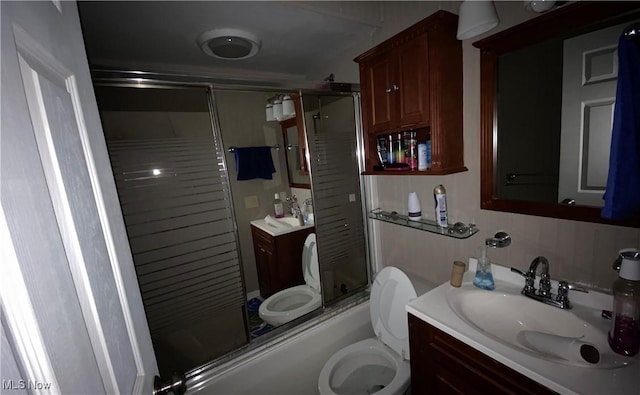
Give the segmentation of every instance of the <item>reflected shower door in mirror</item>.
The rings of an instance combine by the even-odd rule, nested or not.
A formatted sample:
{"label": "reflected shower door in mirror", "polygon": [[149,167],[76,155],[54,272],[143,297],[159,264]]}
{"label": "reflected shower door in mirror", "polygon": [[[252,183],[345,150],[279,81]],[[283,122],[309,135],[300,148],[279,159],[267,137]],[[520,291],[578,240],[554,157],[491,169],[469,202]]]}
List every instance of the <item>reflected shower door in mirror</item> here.
{"label": "reflected shower door in mirror", "polygon": [[568,5],[475,43],[481,52],[482,208],[606,223],[599,215],[608,174],[609,154],[617,80],[617,43],[626,27],[640,18],[640,5],[619,3],[607,6],[601,3]]}
{"label": "reflected shower door in mirror", "polygon": [[207,88],[134,88],[110,86],[96,86],[95,90],[112,167],[149,327],[161,375],[170,377],[173,372],[192,369],[248,343],[249,338],[245,317],[245,291],[225,165],[222,161],[222,148],[212,129],[209,94]]}
{"label": "reflected shower door in mirror", "polygon": [[368,284],[367,271],[367,250],[364,227],[363,204],[361,200],[360,168],[358,161],[357,127],[355,106],[359,104],[359,95],[323,95],[303,94],[304,117],[309,149],[311,176],[316,223],[318,248],[323,295],[325,305],[336,302],[364,288]]}

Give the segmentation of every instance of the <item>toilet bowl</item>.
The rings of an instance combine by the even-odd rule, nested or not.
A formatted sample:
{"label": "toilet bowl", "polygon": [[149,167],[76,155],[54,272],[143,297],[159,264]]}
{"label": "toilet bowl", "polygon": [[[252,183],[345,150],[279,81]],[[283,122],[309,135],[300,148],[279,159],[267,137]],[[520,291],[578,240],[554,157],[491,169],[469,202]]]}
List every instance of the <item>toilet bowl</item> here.
{"label": "toilet bowl", "polygon": [[295,319],[320,307],[322,302],[321,298],[319,269],[315,233],[311,233],[307,237],[304,244],[302,256],[302,264],[303,276],[306,284],[293,287],[282,290],[274,294],[261,303],[259,309],[259,317],[264,321],[273,326],[279,326]]}
{"label": "toilet bowl", "polygon": [[371,321],[376,338],[369,338],[350,345],[338,351],[329,358],[321,371],[318,381],[318,387],[320,395],[366,394],[387,395],[400,395],[405,393],[410,385],[409,347],[407,313],[405,311],[405,304],[418,296],[410,279],[400,270],[394,267],[386,267],[378,273],[371,289],[370,300],[370,309]]}

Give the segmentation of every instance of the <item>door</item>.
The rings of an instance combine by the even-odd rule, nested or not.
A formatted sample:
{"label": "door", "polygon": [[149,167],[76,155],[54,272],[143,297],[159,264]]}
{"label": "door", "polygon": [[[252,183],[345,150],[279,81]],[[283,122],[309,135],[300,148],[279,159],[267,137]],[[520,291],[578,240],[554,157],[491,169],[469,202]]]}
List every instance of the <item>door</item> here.
{"label": "door", "polygon": [[571,198],[579,205],[602,207],[609,165],[609,157],[616,89],[618,65],[617,42],[627,23],[583,35],[565,41],[564,46],[562,118],[558,197],[560,201]]}
{"label": "door", "polygon": [[14,378],[3,377],[3,384],[40,393],[151,393],[157,368],[103,136],[85,54],[76,3],[67,1],[43,2],[1,2],[2,28],[2,115],[0,134],[0,283],[3,344],[8,344],[11,352],[2,352],[2,366],[14,366]]}

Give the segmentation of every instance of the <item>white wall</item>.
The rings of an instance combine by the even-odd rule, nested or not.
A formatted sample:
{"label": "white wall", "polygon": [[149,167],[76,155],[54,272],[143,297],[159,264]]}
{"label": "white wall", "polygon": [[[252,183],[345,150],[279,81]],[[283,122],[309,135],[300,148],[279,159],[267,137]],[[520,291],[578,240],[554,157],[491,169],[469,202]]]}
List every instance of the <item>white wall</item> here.
{"label": "white wall", "polygon": [[[513,239],[511,246],[501,250],[490,250],[489,255],[493,261],[503,265],[526,269],[535,256],[544,255],[550,260],[552,277],[607,290],[617,275],[610,269],[619,249],[626,247],[640,247],[640,229],[480,210],[480,51],[471,44],[484,36],[463,41],[464,119],[464,159],[469,171],[446,176],[366,176],[376,179],[377,187],[372,196],[384,210],[406,211],[407,194],[412,191],[418,192],[423,212],[433,219],[433,203],[432,190],[438,184],[443,184],[447,190],[450,221],[475,222],[480,230],[479,234],[462,241],[383,223],[376,224],[378,231],[375,248],[380,248],[382,265],[393,265],[436,282],[443,282],[449,279],[452,262],[458,260],[466,262],[469,256],[478,256],[477,247],[483,244],[485,239],[501,229],[510,233]],[[327,70],[336,70],[337,80],[357,81],[357,66],[352,59],[377,43],[441,8],[457,12],[458,2],[399,2],[383,4],[383,25],[367,45],[360,43],[359,52],[349,53],[339,62],[322,66]],[[502,29],[512,26],[536,15],[525,10],[521,1],[496,1],[496,6],[501,22],[498,28],[483,35],[488,36]]]}

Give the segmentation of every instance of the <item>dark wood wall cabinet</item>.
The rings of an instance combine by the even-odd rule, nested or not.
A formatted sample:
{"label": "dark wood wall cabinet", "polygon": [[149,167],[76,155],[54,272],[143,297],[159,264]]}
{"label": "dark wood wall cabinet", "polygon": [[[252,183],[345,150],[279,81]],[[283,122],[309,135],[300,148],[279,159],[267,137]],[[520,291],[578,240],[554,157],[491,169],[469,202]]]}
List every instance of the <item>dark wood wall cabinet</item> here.
{"label": "dark wood wall cabinet", "polygon": [[[438,11],[354,59],[359,64],[361,88],[363,124],[365,139],[366,174],[447,174],[468,170],[464,167],[463,152],[462,108],[462,44],[456,39],[457,15],[444,11]],[[428,170],[398,171],[385,170],[377,171],[379,163],[377,148],[378,137],[410,130],[415,131],[419,142],[431,141],[431,166]]]}
{"label": "dark wood wall cabinet", "polygon": [[419,394],[556,394],[553,391],[526,377],[447,334],[437,329],[409,313],[409,322],[411,378],[412,393]]}
{"label": "dark wood wall cabinet", "polygon": [[262,298],[266,298],[281,290],[305,283],[302,271],[302,254],[304,243],[308,235],[315,231],[315,227],[306,228],[277,236],[273,236],[252,225],[251,229],[252,233],[260,293]]}

